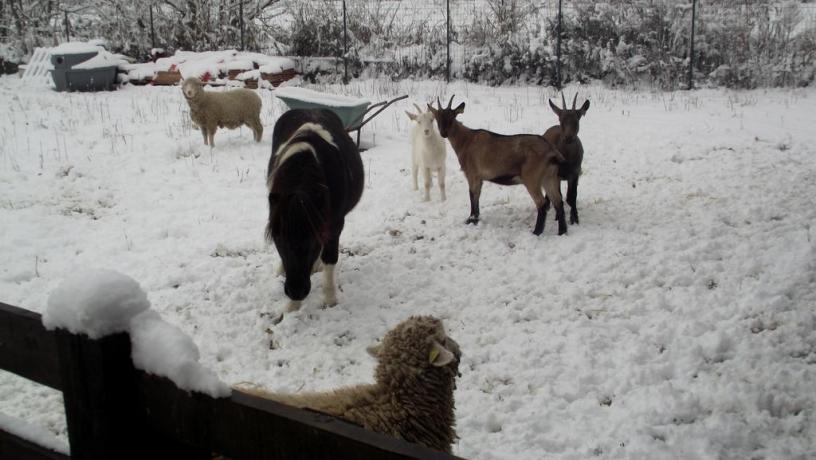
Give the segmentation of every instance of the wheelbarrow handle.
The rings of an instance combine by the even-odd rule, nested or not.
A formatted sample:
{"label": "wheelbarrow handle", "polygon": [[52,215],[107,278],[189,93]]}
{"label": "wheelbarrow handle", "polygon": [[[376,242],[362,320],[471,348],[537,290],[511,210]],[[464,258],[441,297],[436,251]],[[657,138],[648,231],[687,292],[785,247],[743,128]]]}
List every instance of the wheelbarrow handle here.
{"label": "wheelbarrow handle", "polygon": [[[368,107],[366,111],[346,128],[346,132],[358,131],[366,124],[389,106],[395,102],[408,98],[408,95],[404,95],[388,101],[382,101]],[[379,109],[367,118],[365,118],[368,113],[379,106]]]}

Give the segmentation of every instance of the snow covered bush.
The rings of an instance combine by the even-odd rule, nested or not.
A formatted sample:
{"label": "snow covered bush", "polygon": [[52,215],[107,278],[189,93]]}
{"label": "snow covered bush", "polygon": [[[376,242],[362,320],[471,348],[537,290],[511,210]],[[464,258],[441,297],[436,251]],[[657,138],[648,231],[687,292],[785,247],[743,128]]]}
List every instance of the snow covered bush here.
{"label": "snow covered bush", "polygon": [[[437,0],[398,2],[346,0],[345,42],[342,3],[331,0],[282,0],[271,2],[196,0],[180,2],[153,2],[151,8],[123,0],[80,0],[73,2],[66,21],[58,2],[49,2],[41,9],[35,0],[21,0],[0,8],[0,40],[25,59],[38,46],[54,46],[67,35],[74,41],[102,36],[110,42],[109,50],[145,60],[152,46],[196,51],[240,48],[243,39],[245,49],[305,57],[304,72],[311,81],[319,76],[338,80],[344,75],[343,56],[351,77],[387,76],[393,79],[443,77],[447,70],[446,4]],[[612,86],[643,85],[669,89],[687,85],[692,7],[691,0],[606,0],[602,2],[564,2],[562,37],[562,75],[564,82],[599,79]],[[746,88],[761,86],[804,86],[813,82],[816,65],[816,14],[811,1],[708,0],[697,2],[694,66],[695,83]],[[557,3],[529,0],[451,1],[451,76],[496,85],[515,82],[554,83]],[[331,57],[318,63],[313,57]]]}
{"label": "snow covered bush", "polygon": [[[576,4],[574,15],[565,16],[564,75],[566,81],[599,78],[612,85],[647,83],[667,90],[687,85],[688,60],[690,47],[691,4],[663,0],[649,3],[626,0]],[[813,81],[816,23],[805,21],[800,5],[794,2],[769,3],[722,0],[706,2],[698,7],[695,35],[694,73],[698,84],[707,80],[712,84],[746,88],[760,86],[803,86]]]}

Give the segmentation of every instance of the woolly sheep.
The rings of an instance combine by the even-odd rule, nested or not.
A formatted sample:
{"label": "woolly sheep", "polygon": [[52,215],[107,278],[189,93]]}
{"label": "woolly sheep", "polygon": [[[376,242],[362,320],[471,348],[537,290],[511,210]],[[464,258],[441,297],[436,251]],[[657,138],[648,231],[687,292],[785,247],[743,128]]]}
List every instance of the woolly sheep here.
{"label": "woolly sheep", "polygon": [[429,111],[425,112],[418,106],[414,104],[417,110],[417,114],[405,111],[409,118],[415,122],[411,133],[413,190],[418,190],[417,182],[418,170],[422,169],[424,180],[424,201],[430,201],[430,190],[432,183],[432,172],[436,171],[442,201],[446,201],[445,184],[445,168],[446,146],[444,141],[436,129],[434,115]]}
{"label": "woolly sheep", "polygon": [[449,453],[455,439],[454,390],[461,354],[458,344],[446,334],[441,320],[430,316],[412,316],[387,333],[380,344],[368,348],[368,352],[379,361],[375,371],[375,383],[342,388],[324,393],[277,394],[254,388],[239,388],[239,390],[258,396],[301,408],[306,408],[335,416],[372,430]]}
{"label": "woolly sheep", "polygon": [[205,144],[214,147],[214,135],[217,128],[225,128],[234,129],[244,125],[253,130],[255,142],[261,142],[263,129],[260,119],[261,99],[254,91],[246,89],[239,89],[223,92],[205,92],[202,83],[198,78],[192,77],[184,80],[182,90],[190,108],[192,121],[199,126],[203,135]]}

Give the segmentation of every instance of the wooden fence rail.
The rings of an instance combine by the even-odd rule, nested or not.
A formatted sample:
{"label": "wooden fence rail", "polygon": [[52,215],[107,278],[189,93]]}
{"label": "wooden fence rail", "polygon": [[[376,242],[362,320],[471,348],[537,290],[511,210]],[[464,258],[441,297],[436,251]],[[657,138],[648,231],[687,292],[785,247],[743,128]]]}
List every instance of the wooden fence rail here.
{"label": "wooden fence rail", "polygon": [[[91,460],[164,458],[183,459],[209,459],[216,453],[238,460],[283,459],[419,459],[452,460],[456,457],[368,430],[325,414],[299,409],[237,391],[228,398],[216,398],[179,389],[168,379],[148,374],[132,366],[129,335],[122,333],[95,340],[61,330],[55,332],[47,331],[42,324],[40,315],[20,308],[0,303],[0,368],[63,392],[72,460]],[[0,429],[0,458],[68,460],[67,456],[46,449]]]}

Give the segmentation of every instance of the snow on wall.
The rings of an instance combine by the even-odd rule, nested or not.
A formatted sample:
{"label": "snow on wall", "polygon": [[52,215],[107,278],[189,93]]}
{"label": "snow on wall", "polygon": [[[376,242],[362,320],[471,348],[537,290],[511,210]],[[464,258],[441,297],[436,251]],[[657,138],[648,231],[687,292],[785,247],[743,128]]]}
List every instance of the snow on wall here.
{"label": "snow on wall", "polygon": [[44,428],[31,424],[24,420],[4,414],[0,412],[0,429],[14,435],[45,448],[66,455],[70,455],[70,449],[69,445],[64,439],[60,439]]}
{"label": "snow on wall", "polygon": [[180,72],[183,78],[194,77],[201,77],[208,73],[214,78],[231,70],[251,70],[258,66],[263,73],[279,73],[287,69],[292,69],[296,66],[292,59],[266,55],[250,52],[238,52],[234,50],[199,52],[194,52],[179,50],[173,56],[157,59],[155,63],[155,71],[168,71],[174,68]]}
{"label": "snow on wall", "polygon": [[218,378],[216,374],[199,363],[199,351],[192,339],[172,325],[164,321],[158,313],[149,310],[150,305],[146,294],[134,279],[112,270],[102,269],[79,272],[64,280],[49,296],[46,309],[43,315],[43,323],[49,331],[58,328],[66,329],[75,334],[85,334],[94,339],[120,332],[129,332],[132,344],[132,358],[136,367],[149,373],[166,377],[173,381],[178,387],[188,391],[196,391],[215,397],[224,397],[230,395],[230,388]]}
{"label": "snow on wall", "polygon": [[261,72],[258,68],[254,70],[250,70],[239,74],[234,78],[239,81],[252,80],[254,79],[258,81],[261,77]]}
{"label": "snow on wall", "polygon": [[169,378],[181,389],[200,392],[215,397],[225,397],[230,395],[231,391],[228,385],[221,381],[213,371],[199,364],[200,354],[193,340],[179,329],[166,321],[155,311],[147,311],[133,318],[131,325],[131,337],[133,348],[133,360],[136,367],[151,373]]}
{"label": "snow on wall", "polygon": [[93,340],[115,333],[127,331],[130,319],[139,313],[148,309],[150,304],[145,293],[136,281],[129,277],[111,270],[101,270],[82,271],[65,279],[49,296],[46,309],[43,315],[43,323],[48,330],[66,329],[75,334],[86,334]]}

